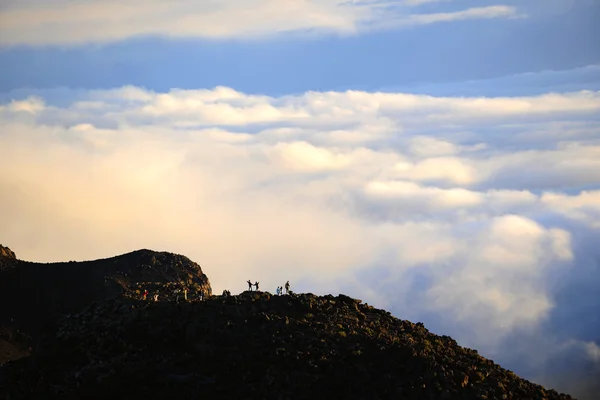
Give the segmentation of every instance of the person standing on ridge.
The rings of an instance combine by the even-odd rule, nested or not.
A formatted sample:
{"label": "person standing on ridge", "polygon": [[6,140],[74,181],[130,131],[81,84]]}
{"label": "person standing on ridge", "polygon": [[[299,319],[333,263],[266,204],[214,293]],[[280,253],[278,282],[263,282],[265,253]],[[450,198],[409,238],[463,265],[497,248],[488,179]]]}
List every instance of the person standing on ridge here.
{"label": "person standing on ridge", "polygon": [[250,280],[247,281],[249,288],[249,289],[247,290],[252,291],[252,287],[253,285]]}
{"label": "person standing on ridge", "polygon": [[279,296],[280,294],[280,287],[278,286],[276,290],[276,295]]}
{"label": "person standing on ridge", "polygon": [[290,285],[288,280],[285,285],[285,288],[286,294],[289,294],[289,291]]}
{"label": "person standing on ridge", "polygon": [[259,289],[259,283],[257,280],[254,285],[255,286],[255,290],[258,291]]}

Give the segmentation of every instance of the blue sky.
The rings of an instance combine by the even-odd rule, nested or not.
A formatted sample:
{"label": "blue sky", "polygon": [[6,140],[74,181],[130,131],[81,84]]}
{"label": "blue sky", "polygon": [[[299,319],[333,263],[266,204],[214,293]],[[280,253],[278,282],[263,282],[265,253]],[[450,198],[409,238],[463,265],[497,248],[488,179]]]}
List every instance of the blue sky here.
{"label": "blue sky", "polygon": [[[278,95],[315,90],[390,90],[405,89],[436,94],[435,84],[488,79],[548,70],[567,70],[600,63],[600,51],[596,38],[600,36],[597,22],[600,17],[600,5],[591,2],[573,1],[570,8],[549,5],[541,1],[505,2],[511,5],[521,4],[515,12],[532,14],[527,18],[475,19],[346,35],[334,32],[306,36],[291,32],[259,38],[194,38],[168,39],[149,32],[145,38],[127,37],[122,40],[75,46],[59,43],[43,46],[36,43],[18,42],[1,50],[0,59],[4,71],[0,86],[3,91],[25,87],[56,87],[109,88],[130,84],[161,91],[177,88],[228,86],[244,92]],[[415,7],[419,13],[455,12],[470,7],[480,7],[498,3],[487,1],[440,1]],[[462,89],[458,83],[449,91],[460,96]],[[536,93],[537,87],[530,87],[529,91]]]}
{"label": "blue sky", "polygon": [[144,247],[181,253],[202,264],[215,290],[243,291],[246,279],[260,280],[262,288],[274,288],[289,279],[296,291],[348,294],[390,311],[398,317],[422,322],[435,333],[446,334],[528,379],[587,400],[600,390],[600,323],[596,311],[600,306],[600,51],[600,3],[592,0],[429,0],[379,1],[300,0],[144,1],[0,0],[0,240],[24,259],[46,261],[101,258]]}

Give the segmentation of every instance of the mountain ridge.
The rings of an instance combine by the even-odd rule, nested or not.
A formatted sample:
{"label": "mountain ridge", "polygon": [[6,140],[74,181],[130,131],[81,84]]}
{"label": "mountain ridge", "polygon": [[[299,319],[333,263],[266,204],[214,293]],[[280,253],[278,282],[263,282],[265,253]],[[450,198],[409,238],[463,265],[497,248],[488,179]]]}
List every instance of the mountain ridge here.
{"label": "mountain ridge", "polygon": [[144,301],[134,297],[113,298],[92,304],[82,312],[64,317],[54,337],[47,339],[39,355],[8,364],[0,376],[0,386],[5,385],[13,399],[30,398],[72,398],[93,399],[138,396],[149,398],[191,397],[247,399],[304,399],[327,398],[378,399],[441,399],[572,400],[569,396],[527,381],[478,354],[475,350],[462,347],[451,337],[432,334],[421,324],[395,318],[391,314],[344,295],[317,296],[309,293],[275,296],[265,292],[243,292],[238,295],[211,296],[203,301],[176,302],[171,300]]}

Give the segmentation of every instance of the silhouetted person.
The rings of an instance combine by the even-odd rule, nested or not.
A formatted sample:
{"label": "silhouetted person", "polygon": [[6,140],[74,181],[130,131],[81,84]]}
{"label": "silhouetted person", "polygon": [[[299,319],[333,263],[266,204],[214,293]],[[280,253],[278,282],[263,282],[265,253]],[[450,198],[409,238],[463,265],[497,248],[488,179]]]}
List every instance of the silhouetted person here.
{"label": "silhouetted person", "polygon": [[279,296],[280,294],[280,287],[277,287],[276,290],[276,295]]}
{"label": "silhouetted person", "polygon": [[255,290],[258,291],[259,289],[259,283],[257,280],[254,285],[255,286]]}
{"label": "silhouetted person", "polygon": [[252,291],[252,287],[253,285],[249,279],[247,282],[249,287],[249,291]]}
{"label": "silhouetted person", "polygon": [[285,288],[286,294],[289,294],[289,291],[290,285],[288,280],[285,285]]}

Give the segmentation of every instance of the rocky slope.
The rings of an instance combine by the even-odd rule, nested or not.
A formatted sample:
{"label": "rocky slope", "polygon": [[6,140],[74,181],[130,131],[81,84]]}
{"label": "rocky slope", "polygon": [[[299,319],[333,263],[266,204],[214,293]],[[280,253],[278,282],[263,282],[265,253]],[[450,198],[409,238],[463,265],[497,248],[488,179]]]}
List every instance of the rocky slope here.
{"label": "rocky slope", "polygon": [[82,262],[36,263],[19,260],[9,248],[0,245],[0,364],[27,355],[36,348],[42,330],[51,327],[61,315],[78,312],[94,302],[117,296],[128,296],[145,289],[152,290],[166,285],[187,287],[193,292],[203,289],[205,293],[211,294],[210,283],[198,264],[181,255],[147,250],[140,250],[110,258]]}
{"label": "rocky slope", "polygon": [[392,317],[388,312],[377,309],[345,296],[315,296],[310,294],[279,296],[258,292],[245,292],[237,296],[213,296],[202,301],[143,301],[135,297],[115,298],[96,303],[82,312],[64,318],[55,334],[43,342],[40,351],[34,356],[10,363],[0,369],[0,385],[11,399],[39,398],[92,399],[137,397],[142,398],[314,399],[319,398],[364,399],[474,399],[550,400],[571,398],[522,379],[479,355],[473,350],[461,347],[450,337],[433,335],[424,326]]}

